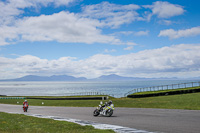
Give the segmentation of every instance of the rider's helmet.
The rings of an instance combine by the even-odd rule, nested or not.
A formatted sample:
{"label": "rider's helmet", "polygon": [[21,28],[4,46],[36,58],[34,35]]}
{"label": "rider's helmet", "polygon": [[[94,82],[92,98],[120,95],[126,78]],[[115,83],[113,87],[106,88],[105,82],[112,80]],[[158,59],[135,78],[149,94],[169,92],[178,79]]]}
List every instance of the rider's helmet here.
{"label": "rider's helmet", "polygon": [[112,101],[110,99],[108,103],[110,106],[112,103]]}
{"label": "rider's helmet", "polygon": [[27,100],[24,101],[27,102]]}

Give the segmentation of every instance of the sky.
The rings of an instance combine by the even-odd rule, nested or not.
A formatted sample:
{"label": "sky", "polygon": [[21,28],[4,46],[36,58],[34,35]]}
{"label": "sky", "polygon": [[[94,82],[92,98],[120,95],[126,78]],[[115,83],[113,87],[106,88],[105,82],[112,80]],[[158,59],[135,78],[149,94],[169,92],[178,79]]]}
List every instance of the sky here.
{"label": "sky", "polygon": [[200,7],[199,9],[200,2],[195,0],[170,0],[166,1],[144,0],[109,0],[105,1],[99,0],[8,0],[0,0],[0,79],[9,79],[22,77],[28,75],[48,76],[57,75],[68,75],[76,77],[85,77],[89,79],[98,77],[104,75],[114,74],[127,77],[136,77],[155,78],[166,77],[170,78],[174,77],[181,78],[185,78],[200,77]]}

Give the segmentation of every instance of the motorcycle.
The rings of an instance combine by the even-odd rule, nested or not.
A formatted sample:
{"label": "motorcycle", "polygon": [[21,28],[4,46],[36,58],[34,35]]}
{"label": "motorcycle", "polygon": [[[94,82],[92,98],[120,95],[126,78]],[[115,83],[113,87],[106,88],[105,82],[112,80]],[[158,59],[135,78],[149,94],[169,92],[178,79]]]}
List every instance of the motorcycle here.
{"label": "motorcycle", "polygon": [[94,116],[96,117],[97,116],[101,115],[109,117],[112,116],[114,109],[114,105],[112,104],[108,106],[105,102],[105,105],[103,105],[102,101],[101,101],[99,106],[94,110],[93,115]]}
{"label": "motorcycle", "polygon": [[28,106],[29,105],[25,104],[23,106],[23,111],[26,112],[27,112],[28,108]]}

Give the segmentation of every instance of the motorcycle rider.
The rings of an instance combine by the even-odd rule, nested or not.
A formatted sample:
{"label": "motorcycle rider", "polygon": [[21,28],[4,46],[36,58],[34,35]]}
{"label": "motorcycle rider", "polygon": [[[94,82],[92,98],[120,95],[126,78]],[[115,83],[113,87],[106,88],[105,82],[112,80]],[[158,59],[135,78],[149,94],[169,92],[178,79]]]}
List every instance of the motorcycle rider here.
{"label": "motorcycle rider", "polygon": [[114,108],[114,105],[111,100],[109,100],[108,105],[109,106],[113,108]]}
{"label": "motorcycle rider", "polygon": [[106,111],[111,108],[114,108],[114,105],[110,99],[109,102],[105,102],[105,105],[101,107],[103,107],[103,111],[102,114],[105,115]]}
{"label": "motorcycle rider", "polygon": [[23,105],[27,104],[28,106],[28,103],[26,99],[23,103]]}

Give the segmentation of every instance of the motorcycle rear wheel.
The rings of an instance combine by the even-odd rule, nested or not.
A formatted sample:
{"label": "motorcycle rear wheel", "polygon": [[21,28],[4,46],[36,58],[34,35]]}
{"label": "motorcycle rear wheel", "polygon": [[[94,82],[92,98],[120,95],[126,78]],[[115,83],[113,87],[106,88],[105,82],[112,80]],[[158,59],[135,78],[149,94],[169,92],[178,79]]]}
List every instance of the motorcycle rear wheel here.
{"label": "motorcycle rear wheel", "polygon": [[27,112],[28,109],[29,108],[25,107],[23,108],[24,112]]}

